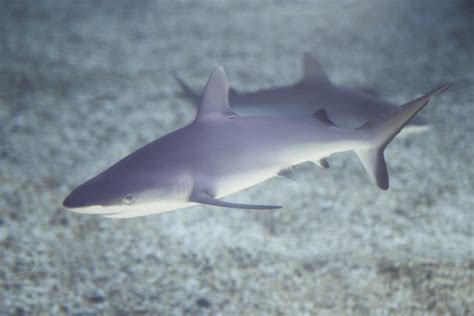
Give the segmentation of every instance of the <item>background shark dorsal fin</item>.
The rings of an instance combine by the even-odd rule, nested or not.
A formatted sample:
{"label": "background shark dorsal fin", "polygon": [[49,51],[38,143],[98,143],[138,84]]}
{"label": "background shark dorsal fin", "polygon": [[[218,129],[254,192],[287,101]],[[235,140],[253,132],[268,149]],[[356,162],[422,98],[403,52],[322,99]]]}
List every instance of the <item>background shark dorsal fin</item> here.
{"label": "background shark dorsal fin", "polygon": [[313,55],[306,51],[303,56],[303,65],[302,63],[303,71],[303,77],[302,81],[310,83],[329,83],[330,80],[327,74],[317,59]]}
{"label": "background shark dorsal fin", "polygon": [[228,89],[229,91],[228,83],[223,66],[218,66],[211,75],[204,89],[196,118],[197,120],[204,117],[209,114],[214,113],[219,113],[225,115],[235,115],[230,108],[229,104],[228,95]]}

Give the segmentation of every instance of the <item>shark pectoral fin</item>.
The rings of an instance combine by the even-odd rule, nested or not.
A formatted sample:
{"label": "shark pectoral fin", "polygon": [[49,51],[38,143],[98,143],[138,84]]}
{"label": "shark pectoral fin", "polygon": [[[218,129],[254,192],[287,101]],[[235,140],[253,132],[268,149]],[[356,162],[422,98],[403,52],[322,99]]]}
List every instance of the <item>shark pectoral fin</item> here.
{"label": "shark pectoral fin", "polygon": [[323,124],[327,126],[331,126],[338,127],[335,123],[330,120],[325,109],[321,109],[317,111],[312,115],[312,118],[317,120]]}
{"label": "shark pectoral fin", "polygon": [[218,66],[214,71],[209,78],[203,93],[196,117],[196,121],[201,119],[209,114],[216,113],[227,116],[233,116],[236,114],[230,109],[229,100],[229,88],[227,79],[225,73],[223,66]]}
{"label": "shark pectoral fin", "polygon": [[297,181],[294,174],[292,167],[290,167],[285,169],[284,169],[280,171],[277,175],[281,177],[283,177],[290,180],[297,182]]}
{"label": "shark pectoral fin", "polygon": [[303,56],[303,77],[302,81],[309,83],[330,83],[330,80],[324,69],[316,58],[308,52],[305,52]]}
{"label": "shark pectoral fin", "polygon": [[193,192],[193,193],[188,201],[192,202],[209,205],[224,207],[230,208],[249,209],[278,209],[283,206],[267,205],[259,205],[243,204],[227,202],[214,198],[207,194],[203,192]]}

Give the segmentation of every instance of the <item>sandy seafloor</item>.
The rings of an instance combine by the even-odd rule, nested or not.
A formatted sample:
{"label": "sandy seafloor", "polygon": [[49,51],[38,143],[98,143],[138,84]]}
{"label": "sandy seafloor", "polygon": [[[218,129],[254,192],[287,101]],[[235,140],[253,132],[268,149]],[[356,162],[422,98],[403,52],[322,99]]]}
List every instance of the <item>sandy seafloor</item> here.
{"label": "sandy seafloor", "polygon": [[[381,1],[370,0],[312,1],[0,1],[0,315],[280,315],[409,314],[472,315],[474,311],[473,197],[474,39],[474,3],[470,1]],[[432,101],[420,114],[432,124],[430,132],[396,140],[386,150],[392,188],[385,193],[370,183],[356,157],[347,153],[331,157],[329,170],[304,167],[297,172],[298,184],[278,177],[227,198],[231,201],[282,204],[282,210],[256,211],[199,207],[131,220],[114,220],[72,213],[61,207],[62,200],[71,189],[140,146],[191,121],[195,110],[182,98],[169,70],[175,69],[195,87],[202,87],[216,64],[225,65],[231,85],[244,91],[296,82],[301,76],[300,64],[302,52],[310,51],[320,58],[334,82],[375,89],[381,96],[401,104],[445,82],[455,82],[452,88]]]}

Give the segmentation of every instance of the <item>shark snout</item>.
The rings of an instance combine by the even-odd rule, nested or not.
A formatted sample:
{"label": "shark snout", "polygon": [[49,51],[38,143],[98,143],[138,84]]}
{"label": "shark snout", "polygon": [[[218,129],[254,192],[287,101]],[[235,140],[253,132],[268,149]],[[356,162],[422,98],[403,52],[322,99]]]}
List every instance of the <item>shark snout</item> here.
{"label": "shark snout", "polygon": [[77,187],[65,198],[63,202],[63,206],[71,209],[88,207],[103,204],[105,199],[107,191],[107,186],[100,182],[93,179]]}
{"label": "shark snout", "polygon": [[74,190],[64,199],[63,204],[63,206],[67,208],[75,208],[91,206],[87,199],[81,191],[80,188],[78,188]]}
{"label": "shark snout", "polygon": [[113,181],[104,180],[102,176],[93,178],[75,188],[63,201],[63,206],[70,209],[81,209],[95,207],[103,207],[121,204],[124,198],[128,193],[128,187],[123,187],[123,182],[116,179]]}

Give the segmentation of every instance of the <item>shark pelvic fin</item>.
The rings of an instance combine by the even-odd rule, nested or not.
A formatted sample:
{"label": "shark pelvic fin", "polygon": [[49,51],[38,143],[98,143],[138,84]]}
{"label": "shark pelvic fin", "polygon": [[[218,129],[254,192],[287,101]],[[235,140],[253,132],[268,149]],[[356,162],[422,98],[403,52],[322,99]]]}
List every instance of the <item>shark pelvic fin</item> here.
{"label": "shark pelvic fin", "polygon": [[335,123],[330,120],[325,109],[321,109],[317,111],[312,115],[312,118],[317,120],[327,126],[331,126],[338,127]]}
{"label": "shark pelvic fin", "polygon": [[282,206],[268,205],[259,205],[245,204],[233,203],[220,200],[210,196],[210,195],[203,192],[193,192],[191,196],[189,201],[198,203],[203,204],[229,208],[248,209],[278,209]]}
{"label": "shark pelvic fin", "polygon": [[235,114],[230,108],[228,95],[229,89],[228,82],[223,67],[219,65],[214,71],[209,78],[203,93],[196,118],[197,121],[201,119],[209,114],[216,113],[227,116],[234,116]]}
{"label": "shark pelvic fin", "polygon": [[280,171],[277,175],[284,178],[297,182],[296,178],[293,171],[292,167],[290,167],[285,169],[284,169]]}
{"label": "shark pelvic fin", "polygon": [[309,83],[330,83],[329,77],[317,59],[309,52],[305,52],[303,56],[303,65],[302,63],[303,71],[303,77],[302,81]]}

